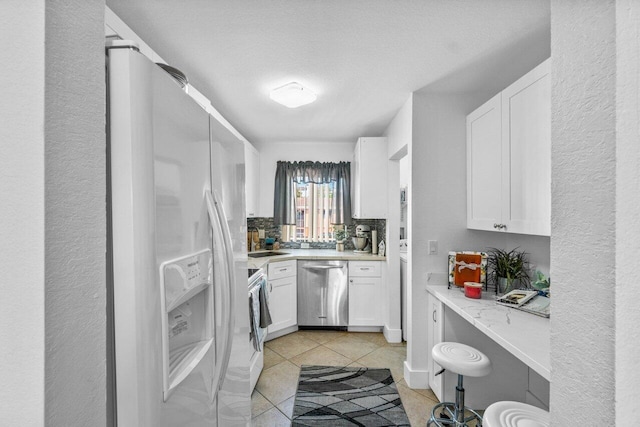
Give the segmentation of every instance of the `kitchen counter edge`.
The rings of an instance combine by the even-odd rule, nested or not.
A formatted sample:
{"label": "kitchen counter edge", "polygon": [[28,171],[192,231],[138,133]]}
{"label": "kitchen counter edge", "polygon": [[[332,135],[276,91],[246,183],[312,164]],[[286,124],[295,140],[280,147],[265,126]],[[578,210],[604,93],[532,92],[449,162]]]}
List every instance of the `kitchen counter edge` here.
{"label": "kitchen counter edge", "polygon": [[441,301],[448,307],[535,371],[548,381],[550,381],[550,328],[549,319],[541,317],[512,308],[500,305],[495,302],[495,296],[487,292],[483,292],[481,299],[467,299],[460,288],[454,288],[448,289],[446,285],[426,285],[426,291]]}
{"label": "kitchen counter edge", "polygon": [[280,249],[279,252],[286,252],[286,255],[280,255],[258,258],[247,257],[248,268],[263,268],[271,262],[276,262],[294,260],[335,260],[358,261],[385,261],[387,257],[378,255],[366,254],[358,254],[351,251],[339,251],[328,249]]}

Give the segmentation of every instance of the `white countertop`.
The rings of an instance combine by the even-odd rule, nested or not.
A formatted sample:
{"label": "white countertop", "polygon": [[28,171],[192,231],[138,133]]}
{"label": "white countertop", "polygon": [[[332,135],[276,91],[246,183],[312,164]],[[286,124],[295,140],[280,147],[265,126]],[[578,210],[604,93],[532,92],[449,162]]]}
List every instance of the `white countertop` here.
{"label": "white countertop", "polygon": [[[270,262],[302,259],[321,260],[349,260],[372,261],[385,261],[386,257],[377,255],[367,254],[358,254],[351,251],[344,251],[340,252],[333,249],[280,249],[276,251],[288,253],[285,255],[279,255],[257,258],[247,257],[248,268],[261,268]],[[256,251],[256,253],[261,252],[265,251]]]}
{"label": "white countertop", "polygon": [[429,285],[425,289],[445,304],[444,305],[455,312],[512,354],[547,380],[550,381],[550,324],[549,319],[497,304],[493,293],[483,291],[482,299],[474,299],[466,298],[461,288],[447,289],[447,285],[439,286]]}

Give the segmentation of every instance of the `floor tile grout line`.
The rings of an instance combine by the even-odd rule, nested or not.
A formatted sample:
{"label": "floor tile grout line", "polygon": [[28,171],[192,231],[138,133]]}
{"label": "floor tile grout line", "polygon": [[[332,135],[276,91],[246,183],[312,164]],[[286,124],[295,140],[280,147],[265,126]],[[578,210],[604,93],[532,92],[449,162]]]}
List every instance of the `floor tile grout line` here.
{"label": "floor tile grout line", "polygon": [[[349,356],[342,353],[341,354],[339,350],[329,349],[347,358],[352,360],[351,364],[352,363],[357,361],[357,359],[353,359]],[[360,358],[364,357],[368,355],[374,351],[378,349],[377,348],[373,350],[372,350],[364,355],[359,357]]]}
{"label": "floor tile grout line", "polygon": [[[406,345],[392,345],[389,343],[380,344],[378,340],[374,340],[362,339],[358,336],[352,343],[347,340],[347,344],[352,344],[357,345],[358,341],[363,343],[374,344],[376,348],[354,359],[342,353],[327,346],[334,341],[349,335],[342,335],[321,343],[317,341],[305,334],[301,337],[317,345],[312,348],[290,357],[286,357],[279,353],[268,345],[269,350],[282,359],[282,360],[266,369],[275,367],[287,361],[299,369],[301,368],[291,360],[296,357],[307,352],[320,349],[322,347],[326,350],[333,352],[350,361],[347,366],[355,363],[359,365],[363,365],[367,368],[368,363],[362,363],[361,360],[368,357],[373,358],[369,361],[375,364],[378,357],[372,354],[379,350],[390,355],[391,360],[385,361],[385,365],[390,363],[395,366],[393,352],[402,355],[406,350]],[[428,406],[439,403],[434,401],[429,397],[417,392],[405,385],[404,384],[404,392],[412,396],[409,400],[418,399],[423,402]],[[278,403],[274,403],[259,392],[271,406],[266,412],[274,408],[288,420],[291,420],[278,405],[282,404],[291,398],[295,398],[295,394]],[[419,413],[409,411],[409,407],[405,406],[403,400],[403,404],[408,415],[412,421],[420,419],[424,416],[420,410]],[[394,381],[400,395],[399,385],[405,379],[400,371],[398,380],[394,375]],[[257,416],[262,416],[263,412]],[[385,360],[388,357],[384,356]]]}
{"label": "floor tile grout line", "polygon": [[255,389],[254,392],[259,394],[268,402],[271,406],[265,410],[254,416],[253,412],[251,418],[254,419],[272,409],[275,405],[261,393],[258,391],[260,390]]}

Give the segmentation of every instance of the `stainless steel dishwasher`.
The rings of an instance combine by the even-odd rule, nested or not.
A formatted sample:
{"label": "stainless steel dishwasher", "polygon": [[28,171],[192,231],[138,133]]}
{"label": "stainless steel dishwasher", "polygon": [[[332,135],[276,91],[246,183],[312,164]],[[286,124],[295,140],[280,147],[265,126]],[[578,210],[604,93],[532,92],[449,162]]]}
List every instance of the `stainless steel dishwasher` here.
{"label": "stainless steel dishwasher", "polygon": [[305,327],[328,327],[345,329],[348,325],[348,261],[324,261],[309,260],[305,261],[299,260],[297,264],[297,281],[298,289],[297,296],[298,326]]}

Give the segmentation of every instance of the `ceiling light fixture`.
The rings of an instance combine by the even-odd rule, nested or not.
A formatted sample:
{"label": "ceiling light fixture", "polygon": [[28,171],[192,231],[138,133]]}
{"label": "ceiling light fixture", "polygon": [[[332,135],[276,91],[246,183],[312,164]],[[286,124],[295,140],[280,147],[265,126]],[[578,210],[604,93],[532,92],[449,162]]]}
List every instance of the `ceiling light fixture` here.
{"label": "ceiling light fixture", "polygon": [[274,101],[279,103],[289,108],[295,108],[314,102],[318,96],[314,92],[307,88],[296,82],[292,82],[275,89],[270,92],[270,98]]}

